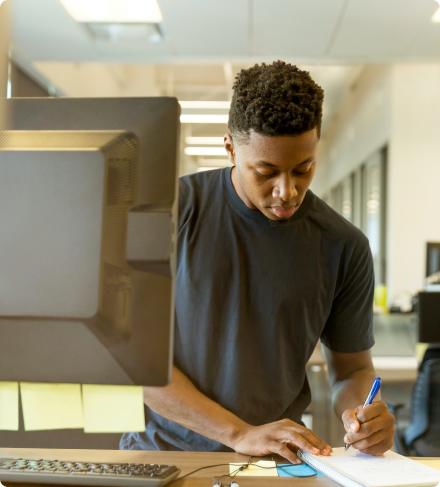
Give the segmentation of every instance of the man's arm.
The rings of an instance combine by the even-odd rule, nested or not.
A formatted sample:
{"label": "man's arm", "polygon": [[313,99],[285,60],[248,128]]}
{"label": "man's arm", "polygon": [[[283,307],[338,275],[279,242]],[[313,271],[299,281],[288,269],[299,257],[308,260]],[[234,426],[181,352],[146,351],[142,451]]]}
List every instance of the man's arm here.
{"label": "man's arm", "polygon": [[174,367],[173,372],[173,379],[170,384],[162,388],[150,387],[144,387],[144,401],[147,406],[159,414],[188,428],[223,444],[242,454],[254,456],[262,456],[272,454],[278,454],[293,463],[300,463],[295,453],[297,447],[316,454],[330,454],[331,450],[330,446],[311,431],[301,425],[287,419],[259,426],[252,426],[200,392],[180,370]]}
{"label": "man's arm", "polygon": [[346,433],[343,442],[351,444],[356,448],[369,454],[380,455],[392,447],[394,428],[394,418],[378,394],[378,399],[370,405],[362,408],[373,382],[375,374],[370,352],[366,351],[353,353],[338,353],[324,347],[325,355],[328,366],[329,377],[332,388],[332,399],[334,408],[337,414],[342,420]]}

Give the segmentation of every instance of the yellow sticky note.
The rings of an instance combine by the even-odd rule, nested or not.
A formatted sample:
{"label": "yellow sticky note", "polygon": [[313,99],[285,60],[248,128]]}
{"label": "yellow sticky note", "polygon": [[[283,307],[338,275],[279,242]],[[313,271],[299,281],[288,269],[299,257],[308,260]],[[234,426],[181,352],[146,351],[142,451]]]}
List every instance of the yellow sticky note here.
{"label": "yellow sticky note", "polygon": [[22,401],[24,424],[25,430],[31,431],[36,430],[68,429],[83,428],[83,423],[81,393],[81,388],[79,384],[60,384],[38,383],[20,383],[21,397]]}
{"label": "yellow sticky note", "polygon": [[19,394],[18,383],[12,382],[0,382],[0,430],[18,431],[19,427]]}
{"label": "yellow sticky note", "polygon": [[[277,477],[278,475],[275,461],[260,460],[260,461],[253,462],[249,465],[244,463],[233,463],[229,464],[229,474],[233,476],[247,476],[270,477]],[[238,469],[244,465],[248,465],[245,469],[239,471]]]}
{"label": "yellow sticky note", "polygon": [[421,362],[426,351],[428,347],[428,343],[420,343],[420,342],[416,344],[416,350],[415,352],[417,360],[419,363]]}
{"label": "yellow sticky note", "polygon": [[139,386],[115,386],[93,385],[83,385],[84,432],[89,433],[107,433],[144,431],[145,427],[145,422],[143,396],[143,389]]}

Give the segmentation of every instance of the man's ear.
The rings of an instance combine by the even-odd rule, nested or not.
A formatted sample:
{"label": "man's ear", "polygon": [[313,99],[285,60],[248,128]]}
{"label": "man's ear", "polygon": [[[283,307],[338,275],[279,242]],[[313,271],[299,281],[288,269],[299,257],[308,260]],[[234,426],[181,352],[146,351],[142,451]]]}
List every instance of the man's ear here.
{"label": "man's ear", "polygon": [[232,136],[228,129],[224,136],[224,146],[228,155],[228,158],[230,162],[234,165],[236,164],[235,157],[235,151]]}

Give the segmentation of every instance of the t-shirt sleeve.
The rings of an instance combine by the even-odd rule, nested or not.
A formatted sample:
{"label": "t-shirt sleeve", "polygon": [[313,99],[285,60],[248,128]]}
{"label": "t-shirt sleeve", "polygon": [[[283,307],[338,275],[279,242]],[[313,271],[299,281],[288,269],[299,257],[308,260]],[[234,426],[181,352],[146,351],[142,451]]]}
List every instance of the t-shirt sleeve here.
{"label": "t-shirt sleeve", "polygon": [[345,258],[341,265],[341,271],[330,314],[325,325],[321,338],[324,345],[336,352],[356,352],[370,349],[374,344],[372,319],[374,290],[374,272],[372,256],[367,238],[362,234],[357,237],[355,244],[345,251]]}

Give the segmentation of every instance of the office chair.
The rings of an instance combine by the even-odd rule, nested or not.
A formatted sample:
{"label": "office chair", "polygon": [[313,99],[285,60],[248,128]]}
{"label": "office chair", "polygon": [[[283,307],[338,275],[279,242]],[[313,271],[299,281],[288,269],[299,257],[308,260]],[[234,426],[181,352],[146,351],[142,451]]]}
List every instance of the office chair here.
{"label": "office chair", "polygon": [[[417,456],[440,456],[440,348],[430,348],[427,351],[419,368],[418,376],[412,394],[410,406],[410,421],[407,427],[403,429],[398,426],[395,433],[395,449],[400,453],[404,455]],[[400,404],[390,408],[394,411],[397,421],[397,414]]]}

